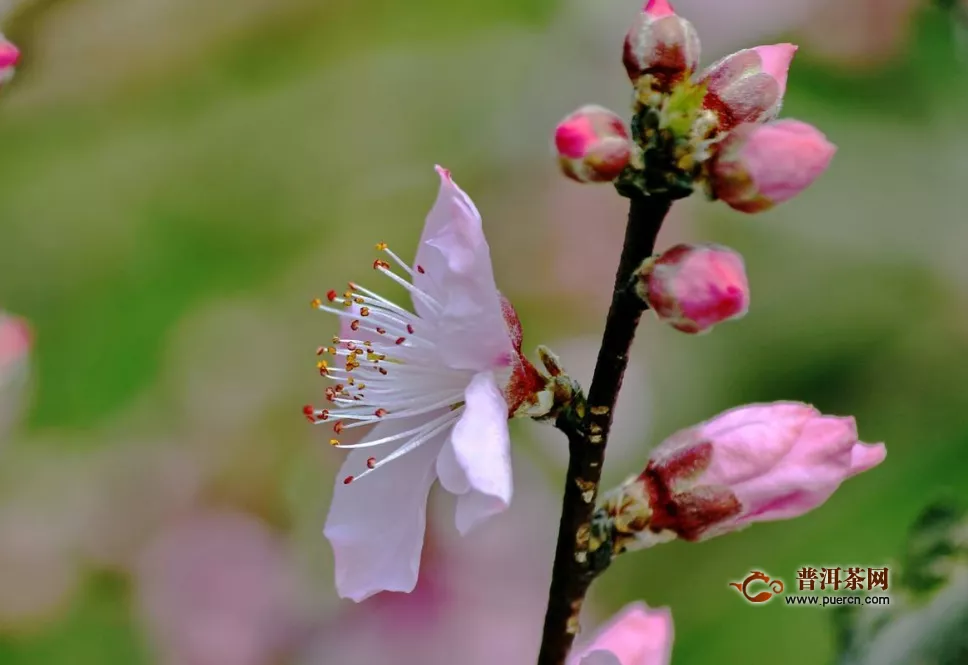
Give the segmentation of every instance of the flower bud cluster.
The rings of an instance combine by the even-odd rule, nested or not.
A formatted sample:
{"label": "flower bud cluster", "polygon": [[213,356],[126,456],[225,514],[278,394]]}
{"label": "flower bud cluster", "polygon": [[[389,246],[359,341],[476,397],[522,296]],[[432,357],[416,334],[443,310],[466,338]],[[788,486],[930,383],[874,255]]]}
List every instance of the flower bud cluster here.
{"label": "flower bud cluster", "polygon": [[700,184],[711,199],[719,199],[737,210],[749,213],[764,211],[802,192],[826,170],[836,150],[820,131],[800,121],[776,121],[784,99],[789,68],[797,47],[788,43],[760,46],[732,53],[700,71],[700,41],[692,23],[675,13],[668,0],[648,0],[626,35],[622,60],[636,93],[629,129],[615,114],[600,107],[586,106],[565,118],[557,127],[555,142],[561,168],[568,177],[583,182],[614,182],[624,196],[657,195],[673,198],[687,197]]}

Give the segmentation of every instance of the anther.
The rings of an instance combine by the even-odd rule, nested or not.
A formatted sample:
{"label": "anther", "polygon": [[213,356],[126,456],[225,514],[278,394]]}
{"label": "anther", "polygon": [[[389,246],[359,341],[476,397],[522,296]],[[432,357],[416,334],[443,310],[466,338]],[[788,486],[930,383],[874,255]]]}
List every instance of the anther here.
{"label": "anther", "polygon": [[352,300],[355,304],[359,304],[362,305],[365,301],[363,297],[359,296],[353,296]]}
{"label": "anther", "polygon": [[416,268],[417,272],[421,274],[425,274],[425,270],[421,265],[417,265]]}
{"label": "anther", "polygon": [[353,320],[350,325],[350,326],[353,331],[357,331],[360,326],[360,322],[357,318],[357,320]]}
{"label": "anther", "polygon": [[386,242],[380,242],[375,245],[375,249],[379,251],[383,251],[387,249],[388,246]]}
{"label": "anther", "polygon": [[327,299],[331,302],[335,301],[338,296],[337,291],[332,289],[327,292]]}
{"label": "anther", "polygon": [[364,317],[369,316],[370,311],[369,308],[364,306],[365,307],[361,307],[360,311],[360,315]]}
{"label": "anther", "polygon": [[376,466],[376,458],[374,457],[369,457],[366,464],[369,469],[374,469]]}
{"label": "anther", "polygon": [[379,418],[380,418],[384,417],[387,413],[386,409],[380,408],[379,408],[375,410],[374,415]]}
{"label": "anther", "polygon": [[303,407],[303,413],[309,416],[313,415],[315,411],[313,406],[308,404]]}
{"label": "anther", "polygon": [[382,367],[378,367],[378,371],[383,375],[387,375],[388,373],[387,369]]}
{"label": "anther", "polygon": [[335,447],[339,445],[339,440],[335,438],[331,438],[329,444],[330,442],[330,445]]}
{"label": "anther", "polygon": [[333,425],[333,430],[336,434],[340,434],[342,432],[344,425],[343,426],[343,421],[338,421]]}
{"label": "anther", "polygon": [[321,346],[317,348],[316,353],[317,356],[321,355],[326,352],[326,347]]}
{"label": "anther", "polygon": [[348,485],[353,482],[354,478],[351,474],[350,476],[348,476],[343,479],[343,483],[344,485]]}
{"label": "anther", "polygon": [[313,309],[317,309],[322,306],[322,302],[320,299],[316,298],[311,301],[311,306]]}
{"label": "anther", "polygon": [[400,345],[404,343],[406,339],[406,338],[401,336],[395,340],[395,344],[398,345]]}
{"label": "anther", "polygon": [[410,335],[414,334],[414,329],[412,325],[411,324],[407,324],[407,330]]}
{"label": "anther", "polygon": [[381,327],[377,327],[376,330],[377,333],[381,335],[385,335],[387,331],[386,329]]}

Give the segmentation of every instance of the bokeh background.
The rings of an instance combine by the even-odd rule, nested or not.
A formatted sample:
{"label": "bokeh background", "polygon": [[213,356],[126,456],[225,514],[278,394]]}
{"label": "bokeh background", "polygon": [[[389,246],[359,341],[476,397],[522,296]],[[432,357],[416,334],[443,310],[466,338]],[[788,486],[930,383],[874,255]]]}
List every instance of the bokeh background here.
{"label": "bokeh background", "polygon": [[[622,38],[638,0],[343,1],[337,0],[7,0],[0,5],[3,30],[25,53],[17,76],[0,97],[0,307],[30,320],[35,334],[26,412],[0,451],[0,664],[5,665],[423,665],[534,662],[550,570],[565,455],[562,439],[532,423],[513,423],[517,496],[510,512],[462,541],[454,533],[448,498],[434,494],[422,581],[413,595],[383,594],[359,606],[336,599],[322,526],[341,455],[299,413],[323,391],[313,351],[334,332],[334,321],[309,309],[309,300],[350,279],[371,280],[372,244],[383,239],[409,259],[437,187],[433,164],[447,165],[483,212],[499,285],[520,310],[527,348],[548,343],[583,381],[590,376],[622,236],[624,204],[609,187],[581,187],[558,176],[548,147],[553,124],[583,102],[626,108],[629,91],[619,59]],[[793,398],[858,418],[863,439],[888,442],[885,465],[846,484],[824,507],[796,521],[763,525],[700,545],[676,543],[621,559],[594,589],[585,622],[589,628],[630,600],[672,607],[677,628],[674,663],[830,663],[835,643],[828,610],[746,605],[727,585],[757,568],[789,581],[802,565],[889,565],[900,552],[907,526],[925,503],[945,493],[968,494],[968,278],[965,176],[968,171],[968,47],[953,9],[915,0],[680,0],[677,6],[701,31],[706,62],[736,48],[785,39],[799,42],[784,113],[817,124],[840,149],[830,171],[803,196],[769,213],[747,217],[696,198],[677,204],[659,244],[708,239],[735,247],[746,257],[754,300],[748,317],[697,339],[647,321],[637,342],[605,473],[610,485],[638,469],[662,437],[736,404]]]}

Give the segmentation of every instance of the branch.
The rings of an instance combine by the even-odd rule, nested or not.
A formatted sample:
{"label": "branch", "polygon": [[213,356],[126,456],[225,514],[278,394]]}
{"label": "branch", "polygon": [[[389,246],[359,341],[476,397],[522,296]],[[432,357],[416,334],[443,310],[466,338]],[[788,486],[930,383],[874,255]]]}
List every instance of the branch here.
{"label": "branch", "polygon": [[590,526],[615,404],[628,362],[629,352],[640,318],[647,306],[631,287],[634,274],[644,260],[653,254],[657,234],[672,203],[668,198],[637,195],[631,199],[625,238],[602,342],[586,405],[579,404],[561,415],[555,423],[568,437],[570,453],[554,564],[538,665],[563,665],[579,628],[579,615],[587,589],[594,578],[608,563],[599,564],[589,559]]}

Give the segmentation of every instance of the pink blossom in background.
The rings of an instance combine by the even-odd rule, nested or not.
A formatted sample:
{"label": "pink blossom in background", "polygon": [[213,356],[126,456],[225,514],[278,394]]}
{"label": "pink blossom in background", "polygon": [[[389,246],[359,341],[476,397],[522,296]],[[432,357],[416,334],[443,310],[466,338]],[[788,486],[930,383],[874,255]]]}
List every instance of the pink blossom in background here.
{"label": "pink blossom in background", "polygon": [[745,212],[757,212],[789,200],[810,186],[828,168],[837,148],[817,129],[806,123],[787,119],[759,125],[746,123],[734,129],[722,144],[719,154],[711,166],[710,182],[716,196],[735,209]]}
{"label": "pink blossom in background", "polygon": [[[332,290],[318,308],[339,315],[344,323],[341,335],[328,350],[343,366],[331,368],[322,360],[319,371],[336,384],[327,388],[328,408],[305,408],[309,419],[334,432],[331,444],[352,449],[337,478],[325,532],[334,550],[338,593],[357,602],[383,590],[411,591],[416,583],[424,534],[427,495],[435,480],[457,497],[456,524],[463,534],[509,506],[512,494],[509,419],[541,386],[536,371],[521,354],[521,332],[516,313],[495,286],[488,246],[476,206],[440,166],[440,191],[427,220],[412,269],[384,245],[379,246],[407,277],[396,276],[388,261],[377,260],[373,267],[411,291],[415,314],[356,284],[343,297]],[[340,432],[368,424],[376,425],[360,443],[340,444]]]}
{"label": "pink blossom in background", "polygon": [[918,9],[928,4],[920,0],[853,0],[846,2],[839,0],[824,0],[815,4],[815,9],[798,33],[802,43],[809,49],[812,56],[835,61],[838,66],[859,69],[881,66],[901,54],[912,34],[913,21]]}
{"label": "pink blossom in background", "polygon": [[657,317],[677,330],[688,333],[706,332],[719,323],[744,316],[748,310],[750,297],[744,262],[739,254],[726,247],[709,244],[679,244],[665,251],[645,268],[640,275],[639,291]]}
{"label": "pink blossom in background", "polygon": [[668,608],[651,609],[643,603],[633,603],[622,609],[609,623],[598,630],[587,645],[576,648],[568,660],[568,665],[670,665],[674,635],[674,630],[671,612]]}
{"label": "pink blossom in background", "polygon": [[12,428],[22,405],[22,395],[28,375],[29,356],[32,344],[32,334],[29,326],[25,320],[0,312],[0,444],[4,440],[7,434]]}
{"label": "pink blossom in background", "polygon": [[297,583],[293,573],[290,553],[283,542],[264,524],[252,516],[233,512],[197,513],[169,526],[142,555],[136,574],[137,607],[149,637],[161,655],[161,663],[171,665],[268,665],[278,661],[304,628],[296,597]]}
{"label": "pink blossom in background", "polygon": [[674,434],[653,450],[647,467],[638,479],[644,486],[652,512],[651,529],[656,532],[668,530],[687,540],[700,540],[739,529],[759,521],[779,520],[797,517],[823,504],[846,479],[876,466],[884,460],[886,452],[883,444],[865,444],[859,440],[854,418],[823,415],[810,405],[791,401],[743,406],[727,411],[708,421]]}

